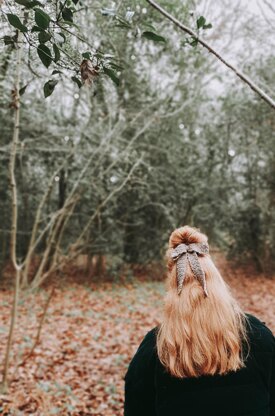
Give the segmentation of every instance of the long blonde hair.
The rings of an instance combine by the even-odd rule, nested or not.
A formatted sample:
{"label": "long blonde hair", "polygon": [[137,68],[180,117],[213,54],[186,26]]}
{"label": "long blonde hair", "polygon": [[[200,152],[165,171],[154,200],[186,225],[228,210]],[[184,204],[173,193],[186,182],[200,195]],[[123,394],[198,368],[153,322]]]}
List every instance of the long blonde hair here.
{"label": "long blonde hair", "polygon": [[228,287],[215,266],[209,254],[199,257],[200,264],[205,273],[206,283],[209,296],[205,298],[202,287],[195,278],[188,265],[181,295],[177,291],[176,265],[169,255],[170,250],[180,244],[203,243],[207,242],[207,237],[198,230],[188,226],[184,226],[175,230],[171,235],[169,242],[168,259],[168,275],[167,282],[168,288],[165,303],[164,316],[157,335],[157,349],[159,358],[161,362],[171,375],[179,378],[188,377],[197,377],[203,375],[225,374],[230,371],[236,371],[244,366],[243,348],[244,342],[247,342],[246,325],[246,316],[230,292]]}

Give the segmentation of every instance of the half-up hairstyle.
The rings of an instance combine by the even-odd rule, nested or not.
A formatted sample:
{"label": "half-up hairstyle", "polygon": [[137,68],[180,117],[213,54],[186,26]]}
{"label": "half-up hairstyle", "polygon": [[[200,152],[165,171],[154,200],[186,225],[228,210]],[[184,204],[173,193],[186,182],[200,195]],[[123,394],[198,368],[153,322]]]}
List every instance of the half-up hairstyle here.
{"label": "half-up hairstyle", "polygon": [[178,292],[176,263],[171,256],[171,251],[181,244],[194,244],[207,243],[207,237],[198,230],[188,226],[184,226],[175,230],[170,237],[167,258],[168,273],[167,282],[167,292],[165,302],[164,316],[157,335],[157,348],[159,359],[170,374],[178,378],[191,377],[197,377],[204,375],[224,374],[244,367],[243,346],[247,344],[246,323],[247,319],[213,262],[209,254],[200,255],[198,259],[206,281],[208,296],[205,297],[202,287],[194,275],[188,263],[187,266],[183,286],[179,295]]}

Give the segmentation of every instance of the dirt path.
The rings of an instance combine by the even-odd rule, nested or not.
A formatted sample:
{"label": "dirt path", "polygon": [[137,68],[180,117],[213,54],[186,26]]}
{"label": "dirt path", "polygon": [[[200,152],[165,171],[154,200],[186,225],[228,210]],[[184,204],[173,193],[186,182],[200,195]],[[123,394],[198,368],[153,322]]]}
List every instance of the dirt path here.
{"label": "dirt path", "polygon": [[[75,415],[111,416],[122,415],[123,397],[123,377],[130,359],[145,333],[157,324],[161,313],[164,290],[162,283],[136,282],[127,286],[106,284],[100,287],[73,284],[57,291],[49,310],[49,314],[43,330],[42,341],[37,349],[33,358],[15,371],[16,361],[20,361],[30,349],[33,332],[37,325],[37,319],[41,313],[46,293],[42,290],[35,298],[31,296],[20,303],[20,315],[16,337],[16,353],[12,360],[11,374],[14,372],[10,395],[0,398],[0,413],[4,415]],[[267,280],[262,277],[248,276],[241,271],[233,272],[223,260],[218,262],[233,291],[247,312],[251,312],[267,323],[275,332],[275,280]],[[0,311],[0,352],[2,358],[7,332],[11,294],[9,290],[2,293],[3,300]]]}

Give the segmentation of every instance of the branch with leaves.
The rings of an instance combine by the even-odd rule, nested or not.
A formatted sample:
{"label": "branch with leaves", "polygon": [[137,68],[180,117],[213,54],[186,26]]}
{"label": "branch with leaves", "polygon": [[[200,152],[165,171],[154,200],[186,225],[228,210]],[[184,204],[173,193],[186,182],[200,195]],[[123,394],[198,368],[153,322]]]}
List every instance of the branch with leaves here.
{"label": "branch with leaves", "polygon": [[[95,45],[81,33],[81,27],[77,20],[77,15],[82,9],[78,4],[78,0],[68,2],[56,1],[54,7],[49,4],[43,4],[37,0],[15,0],[16,5],[12,7],[6,1],[8,12],[2,11],[10,26],[23,34],[22,42],[29,44],[29,54],[37,55],[42,63],[47,68],[54,67],[50,78],[44,85],[44,98],[50,97],[60,80],[69,77],[80,88],[85,84],[91,85],[97,77],[102,75],[110,78],[117,87],[120,83],[120,74],[123,68],[113,51],[105,51]],[[134,12],[129,10],[123,15],[118,12],[119,6],[113,9],[99,8],[98,13],[108,19],[113,28],[118,28],[122,30],[131,31],[136,38],[138,32],[140,37],[156,42],[165,42],[165,38],[158,34],[153,30],[145,29],[140,21],[140,26],[133,20]],[[4,35],[4,43],[15,48],[16,40],[15,35]],[[24,14],[29,16],[22,23],[21,14],[15,6],[23,8]],[[74,39],[79,40],[83,46],[82,51],[75,47]],[[108,49],[113,49],[111,38]],[[33,71],[29,60],[29,68]]]}
{"label": "branch with leaves", "polygon": [[[83,38],[78,32],[79,28],[74,21],[74,15],[77,11],[77,0],[73,2],[66,2],[56,1],[58,11],[57,17],[50,5],[44,5],[40,2],[36,0],[15,0],[15,3],[23,8],[24,14],[28,14],[28,23],[26,19],[22,22],[20,15],[21,13],[7,3],[8,13],[1,10],[10,25],[23,35],[21,42],[28,44],[31,51],[35,52],[44,66],[47,68],[54,64],[55,68],[52,72],[52,78],[47,81],[44,86],[44,94],[45,98],[51,95],[59,81],[63,76],[67,77],[68,73],[63,71],[64,68],[74,73],[70,78],[79,88],[86,83],[92,83],[94,79],[101,73],[109,77],[118,86],[119,80],[115,72],[122,68],[101,51],[93,46],[88,40]],[[88,52],[84,50],[82,54],[72,46],[71,39],[75,37],[83,43],[85,48],[90,48]],[[3,39],[5,44],[15,48],[17,40],[16,35],[5,35]],[[70,30],[71,26],[75,30]]]}
{"label": "branch with leaves", "polygon": [[[194,42],[200,44],[212,54],[221,62],[232,71],[236,74],[236,76],[242,80],[246,84],[259,96],[269,105],[275,110],[275,100],[271,97],[260,87],[251,79],[245,74],[219,54],[215,49],[204,40],[193,30],[181,22],[176,18],[169,13],[162,7],[158,3],[153,0],[146,0],[147,2],[165,17],[169,20],[181,30],[191,36]],[[197,22],[198,27],[203,27],[205,23],[205,20],[203,16],[200,17],[201,20]]]}

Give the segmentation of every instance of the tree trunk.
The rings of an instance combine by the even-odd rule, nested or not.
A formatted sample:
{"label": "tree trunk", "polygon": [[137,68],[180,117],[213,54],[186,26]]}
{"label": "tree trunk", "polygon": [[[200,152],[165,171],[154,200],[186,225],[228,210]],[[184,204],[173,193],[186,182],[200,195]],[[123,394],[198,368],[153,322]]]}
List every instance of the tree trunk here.
{"label": "tree trunk", "polygon": [[17,51],[16,72],[15,85],[13,95],[13,102],[12,104],[15,112],[14,119],[14,124],[13,137],[11,145],[10,162],[9,167],[12,202],[11,234],[10,241],[10,257],[15,273],[15,286],[13,302],[13,306],[11,312],[11,319],[6,350],[3,366],[3,370],[2,381],[0,385],[0,392],[6,393],[8,389],[8,372],[14,331],[16,323],[20,287],[21,267],[17,261],[17,227],[18,209],[17,186],[15,175],[15,168],[16,156],[19,139],[20,117],[20,96],[19,92],[20,86],[21,62],[21,34],[19,31],[18,36]]}

